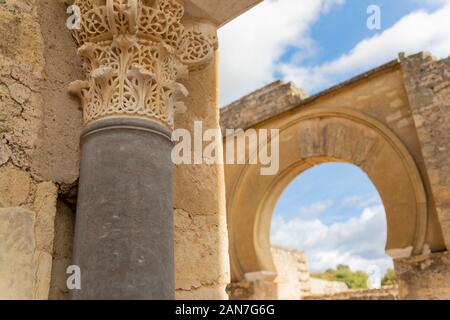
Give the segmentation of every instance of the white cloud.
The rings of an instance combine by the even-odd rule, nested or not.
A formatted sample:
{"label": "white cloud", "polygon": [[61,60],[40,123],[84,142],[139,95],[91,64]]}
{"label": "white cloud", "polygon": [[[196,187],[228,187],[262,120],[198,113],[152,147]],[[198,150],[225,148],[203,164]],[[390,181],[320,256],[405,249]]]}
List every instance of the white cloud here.
{"label": "white cloud", "polygon": [[277,64],[288,47],[301,48],[306,55],[315,46],[306,35],[307,30],[319,18],[320,14],[328,12],[334,4],[342,4],[345,0],[311,0],[307,1],[291,0],[265,0],[265,1],[219,30],[220,46],[220,55],[222,98],[223,104],[228,103],[274,80],[274,74],[277,69]]}
{"label": "white cloud", "polygon": [[325,200],[327,201],[312,203],[311,205],[303,206],[298,209],[298,217],[302,219],[311,219],[316,218],[321,214],[331,207],[333,205],[333,201],[329,200]]}
{"label": "white cloud", "polygon": [[313,272],[319,272],[329,268],[333,268],[340,264],[347,264],[354,270],[366,270],[373,265],[377,265],[384,272],[387,268],[392,267],[392,261],[384,252],[386,237],[386,221],[383,205],[364,208],[359,216],[353,217],[346,222],[336,223],[328,226],[318,219],[305,220],[299,217],[287,221],[281,216],[275,216],[272,222],[271,239],[273,244],[304,250],[308,257],[309,269]]}
{"label": "white cloud", "polygon": [[344,198],[341,203],[343,206],[350,207],[364,208],[372,206],[378,206],[382,205],[382,200],[377,192],[373,194],[363,195],[355,195],[348,197]]}
{"label": "white cloud", "polygon": [[381,33],[361,41],[349,52],[334,60],[315,67],[303,67],[293,63],[281,64],[280,71],[283,75],[285,80],[293,81],[308,92],[313,92],[324,88],[353,74],[375,67],[395,58],[399,52],[414,53],[421,51],[430,51],[436,56],[441,58],[446,57],[450,54],[450,1],[440,1],[446,5],[431,13],[424,11],[414,12],[400,19],[395,25]]}

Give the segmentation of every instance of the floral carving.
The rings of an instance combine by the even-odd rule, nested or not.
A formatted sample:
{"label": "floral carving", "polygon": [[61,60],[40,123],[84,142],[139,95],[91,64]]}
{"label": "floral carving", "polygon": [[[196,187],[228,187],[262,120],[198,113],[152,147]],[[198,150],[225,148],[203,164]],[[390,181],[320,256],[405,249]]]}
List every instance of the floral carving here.
{"label": "floral carving", "polygon": [[71,92],[79,95],[83,106],[85,124],[105,117],[118,116],[142,116],[158,121],[169,128],[173,127],[173,118],[174,110],[182,98],[188,94],[187,90],[176,81],[187,76],[189,71],[194,71],[203,67],[211,61],[216,45],[215,27],[205,24],[180,22],[184,15],[184,6],[176,0],[76,0],[75,4],[79,6],[81,14],[81,28],[72,32],[79,47],[79,52],[85,62],[86,80],[73,82],[70,87]]}

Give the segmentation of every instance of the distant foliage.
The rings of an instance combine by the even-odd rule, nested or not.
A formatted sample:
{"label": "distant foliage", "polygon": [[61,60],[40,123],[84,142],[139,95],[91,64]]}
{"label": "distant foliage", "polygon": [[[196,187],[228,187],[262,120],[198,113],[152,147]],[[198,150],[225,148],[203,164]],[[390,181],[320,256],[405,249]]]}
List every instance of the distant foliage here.
{"label": "distant foliage", "polygon": [[[334,269],[329,269],[322,273],[311,274],[312,277],[324,280],[331,281],[336,281],[343,282],[347,285],[349,289],[367,289],[368,280],[369,276],[365,272],[361,271],[352,271],[350,267],[346,265],[339,265]],[[397,279],[394,270],[388,269],[385,275],[382,280],[382,286],[388,286],[397,284]]]}
{"label": "distant foliage", "polygon": [[393,269],[388,269],[382,280],[382,286],[388,286],[397,285],[398,282],[397,279],[396,275]]}
{"label": "distant foliage", "polygon": [[329,269],[322,273],[314,274],[310,275],[313,277],[329,281],[336,281],[343,282],[347,285],[349,289],[363,289],[367,288],[368,276],[365,272],[359,271],[353,272],[348,265],[338,265],[336,269]]}

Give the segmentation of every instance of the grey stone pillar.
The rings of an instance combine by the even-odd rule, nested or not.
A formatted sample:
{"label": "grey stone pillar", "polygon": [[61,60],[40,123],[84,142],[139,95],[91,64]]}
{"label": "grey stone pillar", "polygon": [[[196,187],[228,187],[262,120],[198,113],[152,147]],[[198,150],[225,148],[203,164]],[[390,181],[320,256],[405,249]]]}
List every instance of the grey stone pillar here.
{"label": "grey stone pillar", "polygon": [[150,120],[118,118],[104,120],[91,124],[84,130],[81,140],[82,154],[74,249],[74,264],[81,268],[81,290],[73,291],[73,298],[80,299],[174,299],[174,293],[172,172],[170,131],[159,124]]}
{"label": "grey stone pillar", "polygon": [[172,187],[171,134],[175,109],[182,106],[179,100],[189,93],[177,80],[188,75],[189,71],[199,70],[212,60],[216,46],[216,29],[204,23],[194,23],[184,18],[184,8],[181,2],[170,0],[149,1],[127,0],[110,0],[104,1],[76,0],[81,16],[80,25],[72,32],[85,61],[86,81],[76,81],[70,85],[70,91],[80,97],[83,107],[85,128],[81,138],[81,166],[74,246],[74,264],[81,268],[81,289],[71,293],[73,299],[174,299],[173,224]]}

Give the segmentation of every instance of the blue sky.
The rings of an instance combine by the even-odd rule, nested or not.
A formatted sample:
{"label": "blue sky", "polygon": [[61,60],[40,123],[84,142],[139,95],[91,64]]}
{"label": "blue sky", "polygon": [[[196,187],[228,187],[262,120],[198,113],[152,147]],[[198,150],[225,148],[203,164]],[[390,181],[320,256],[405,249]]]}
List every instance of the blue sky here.
{"label": "blue sky", "polygon": [[329,226],[337,222],[346,222],[349,218],[361,214],[361,209],[367,206],[378,205],[382,204],[376,189],[367,176],[363,171],[354,165],[342,163],[327,163],[315,167],[303,173],[289,185],[280,198],[274,211],[274,215],[280,215],[289,220],[302,215],[306,218],[320,218],[322,222]]}
{"label": "blue sky", "polygon": [[[430,12],[439,7],[436,3],[428,3],[428,5],[423,6],[424,1],[398,0],[385,0],[381,1],[367,0],[349,0],[346,5],[339,5],[334,7],[329,13],[324,15],[320,20],[312,26],[309,32],[311,38],[316,39],[319,47],[316,53],[306,60],[301,64],[312,66],[331,60],[335,59],[349,51],[364,38],[369,38],[373,36],[384,29],[389,29],[400,19],[404,16],[417,10],[423,9]],[[366,10],[372,3],[377,5],[381,8],[382,30],[369,30],[366,26],[367,17]],[[295,53],[295,48],[290,48],[285,55],[289,56]]]}
{"label": "blue sky", "polygon": [[[448,57],[450,49],[450,0],[265,0],[265,1],[219,30],[222,106],[258,88],[275,80],[292,81],[308,93],[313,94],[330,86],[396,58],[399,52],[411,54],[421,51],[430,51],[437,57]],[[366,23],[368,18],[367,9],[368,5],[378,5],[381,10],[382,30],[369,30]]]}
{"label": "blue sky", "polygon": [[[264,2],[219,30],[222,106],[275,80],[292,81],[309,94],[313,94],[345,80],[396,58],[399,52],[410,54],[428,50],[440,59],[450,55],[450,0],[265,0]],[[299,176],[283,193],[275,210],[272,228],[272,241],[282,245],[302,249],[307,252],[310,268],[316,272],[340,263],[350,264],[354,269],[365,269],[374,264],[384,269],[392,265],[391,259],[384,254],[386,224],[383,206],[375,189],[365,174],[354,166],[343,164],[325,164],[312,169]],[[371,30],[367,29],[367,9],[369,5],[378,5],[381,10],[381,30]]]}
{"label": "blue sky", "polygon": [[377,265],[383,271],[392,266],[392,261],[384,252],[386,237],[386,219],[383,205],[377,190],[368,177],[363,171],[354,165],[342,163],[326,163],[307,170],[292,181],[282,194],[274,210],[271,239],[273,243],[291,248],[303,249],[307,255],[310,271],[319,272],[342,263],[349,264],[354,270],[366,270],[373,265]]}

